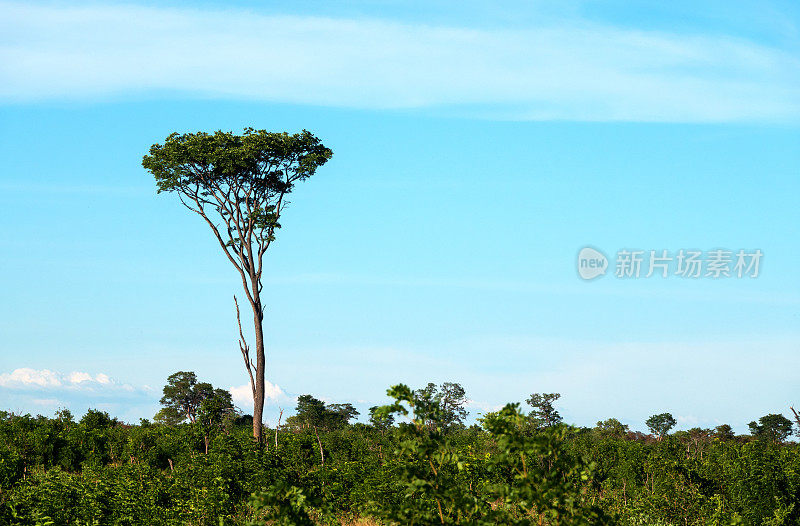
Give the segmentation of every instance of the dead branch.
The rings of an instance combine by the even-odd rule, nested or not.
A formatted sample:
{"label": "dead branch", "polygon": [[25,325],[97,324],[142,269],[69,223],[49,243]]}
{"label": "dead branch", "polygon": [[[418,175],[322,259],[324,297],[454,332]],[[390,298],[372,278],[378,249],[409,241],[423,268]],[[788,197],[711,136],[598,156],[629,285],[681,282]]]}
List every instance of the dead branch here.
{"label": "dead branch", "polygon": [[324,456],[323,449],[319,435],[316,426],[313,426],[318,443],[320,451],[321,457],[321,465],[325,466],[324,465]]}
{"label": "dead branch", "polygon": [[236,308],[236,313],[239,332],[239,342],[240,350],[242,353],[246,369],[249,376],[251,389],[254,400],[256,395],[256,390],[253,373],[254,365],[249,355],[249,348],[244,337],[240,319],[240,312],[236,296],[234,294],[234,300]]}
{"label": "dead branch", "polygon": [[283,410],[284,409],[280,408],[279,418],[277,424],[275,432],[275,446],[277,452],[278,442],[278,434],[280,426]]}

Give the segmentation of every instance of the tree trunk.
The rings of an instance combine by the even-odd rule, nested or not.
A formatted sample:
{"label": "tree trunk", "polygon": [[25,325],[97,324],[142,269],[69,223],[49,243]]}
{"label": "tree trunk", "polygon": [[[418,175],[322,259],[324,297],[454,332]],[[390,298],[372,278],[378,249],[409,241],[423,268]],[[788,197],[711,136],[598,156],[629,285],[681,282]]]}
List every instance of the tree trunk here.
{"label": "tree trunk", "polygon": [[258,443],[263,443],[264,439],[263,434],[263,413],[265,393],[265,356],[263,330],[263,315],[260,303],[260,298],[255,297],[254,313],[256,364],[255,391],[253,417],[253,435]]}

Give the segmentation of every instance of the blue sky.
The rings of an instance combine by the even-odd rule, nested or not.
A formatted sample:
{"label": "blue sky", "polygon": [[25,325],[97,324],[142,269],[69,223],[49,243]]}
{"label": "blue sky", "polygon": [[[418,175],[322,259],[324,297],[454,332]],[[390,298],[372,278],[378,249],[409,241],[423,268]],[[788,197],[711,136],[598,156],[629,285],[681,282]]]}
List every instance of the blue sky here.
{"label": "blue sky", "polygon": [[[682,428],[729,423],[743,433],[749,421],[800,402],[800,250],[798,244],[800,173],[800,11],[793,2],[753,3],[573,2],[483,4],[374,2],[297,2],[289,9],[277,3],[16,3],[0,2],[0,217],[1,221],[0,408],[50,415],[57,407],[101,407],[129,421],[154,415],[165,378],[176,370],[192,370],[207,381],[231,389],[244,410],[246,377],[238,350],[232,296],[241,286],[204,225],[169,195],[156,195],[154,181],[139,165],[149,146],[175,131],[259,129],[315,132],[335,152],[332,160],[296,191],[268,260],[265,283],[270,422],[301,393],[365,408],[384,401],[389,384],[459,381],[467,388],[472,416],[537,392],[561,392],[559,408],[567,421],[585,426],[613,416],[639,430],[650,414],[671,410]],[[617,279],[611,274],[587,283],[576,275],[576,253],[589,244],[613,258],[618,249],[761,249],[765,255],[757,279]]]}

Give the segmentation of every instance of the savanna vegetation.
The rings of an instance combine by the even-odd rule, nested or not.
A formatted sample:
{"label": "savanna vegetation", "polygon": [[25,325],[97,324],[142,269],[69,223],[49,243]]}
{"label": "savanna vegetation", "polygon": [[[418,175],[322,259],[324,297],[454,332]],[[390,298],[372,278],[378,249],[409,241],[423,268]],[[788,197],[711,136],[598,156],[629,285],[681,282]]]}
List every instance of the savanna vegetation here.
{"label": "savanna vegetation", "polygon": [[64,409],[51,418],[0,412],[0,525],[47,525],[469,524],[780,525],[800,524],[800,447],[787,439],[793,423],[779,414],[767,415],[750,424],[751,435],[736,436],[728,425],[669,433],[676,422],[669,413],[655,415],[646,421],[651,433],[633,432],[613,417],[587,429],[564,424],[553,404],[558,394],[533,393],[525,410],[512,403],[497,412],[480,415],[475,425],[465,426],[467,396],[460,384],[450,383],[413,390],[402,384],[388,390],[394,404],[369,408],[368,423],[352,422],[360,413],[350,404],[327,404],[308,394],[298,398],[296,410],[279,428],[264,428],[261,442],[252,437],[252,416],[240,414],[230,402],[230,394],[198,380],[190,371],[170,375],[154,422],[143,420],[137,425],[126,424],[93,409],[77,421]]}

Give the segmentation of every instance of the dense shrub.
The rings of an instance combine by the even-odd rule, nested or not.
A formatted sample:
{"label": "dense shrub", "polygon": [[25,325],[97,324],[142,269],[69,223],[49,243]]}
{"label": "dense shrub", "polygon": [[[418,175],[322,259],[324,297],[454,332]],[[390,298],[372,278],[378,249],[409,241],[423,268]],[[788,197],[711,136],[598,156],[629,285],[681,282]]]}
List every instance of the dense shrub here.
{"label": "dense shrub", "polygon": [[721,438],[713,433],[676,433],[660,439],[625,431],[611,432],[604,428],[580,429],[561,424],[541,429],[529,425],[514,406],[486,418],[480,428],[437,428],[430,413],[415,421],[415,413],[435,410],[416,407],[406,393],[397,390],[398,403],[385,411],[408,410],[410,419],[385,430],[357,423],[317,434],[311,429],[280,433],[276,449],[272,430],[264,447],[253,443],[249,424],[245,420],[213,435],[206,455],[203,430],[191,424],[172,426],[158,424],[124,425],[97,412],[76,422],[68,414],[50,418],[0,413],[0,525],[176,525],[263,524],[269,519],[287,524],[332,523],[359,516],[401,524],[527,524],[624,524],[703,525],[710,524],[787,525],[800,523],[800,450],[797,444],[750,438]]}

